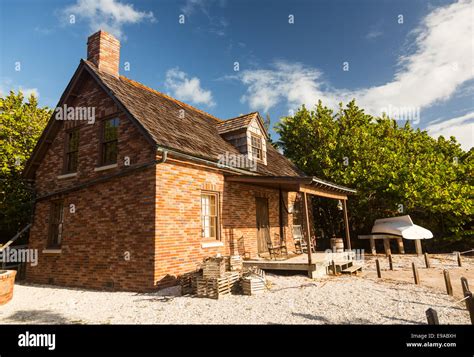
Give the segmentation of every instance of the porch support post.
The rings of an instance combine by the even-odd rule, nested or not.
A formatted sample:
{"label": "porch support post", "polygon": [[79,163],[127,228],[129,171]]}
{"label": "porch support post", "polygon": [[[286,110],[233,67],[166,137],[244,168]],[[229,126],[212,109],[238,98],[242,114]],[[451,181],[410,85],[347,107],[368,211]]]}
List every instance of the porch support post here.
{"label": "porch support post", "polygon": [[303,192],[304,210],[307,232],[307,242],[308,260],[308,264],[311,265],[312,263],[312,255],[311,238],[311,234],[309,216],[308,211],[307,196],[306,192]]}
{"label": "porch support post", "polygon": [[349,225],[347,209],[347,202],[346,204],[347,199],[346,199],[344,200],[343,201],[344,219],[345,230],[346,236],[346,245],[348,250],[351,250],[351,242],[350,238]]}
{"label": "porch support post", "polygon": [[283,203],[282,190],[280,185],[279,192],[279,221],[280,243],[284,241],[285,241],[284,232],[283,212]]}

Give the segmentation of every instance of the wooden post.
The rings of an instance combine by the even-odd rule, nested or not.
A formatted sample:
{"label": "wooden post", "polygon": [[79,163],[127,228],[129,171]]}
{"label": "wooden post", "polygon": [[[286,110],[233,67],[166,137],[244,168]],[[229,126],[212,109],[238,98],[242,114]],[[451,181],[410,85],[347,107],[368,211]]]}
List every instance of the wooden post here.
{"label": "wooden post", "polygon": [[[465,277],[461,277],[461,284],[464,298],[466,296],[466,292],[469,292],[469,286],[466,278]],[[466,309],[469,309],[469,305],[466,299]]]}
{"label": "wooden post", "polygon": [[418,239],[416,240],[415,241],[416,254],[418,255],[422,255],[422,246],[421,241],[422,240]]}
{"label": "wooden post", "polygon": [[397,238],[397,242],[398,248],[400,254],[405,254],[403,239],[401,238]]}
{"label": "wooden post", "polygon": [[414,279],[415,284],[419,285],[420,283],[418,271],[416,266],[414,262],[412,262],[412,267]]}
{"label": "wooden post", "polygon": [[279,224],[280,240],[279,244],[281,245],[282,242],[285,241],[284,230],[283,207],[283,203],[282,190],[280,185],[279,192]]}
{"label": "wooden post", "polygon": [[344,221],[346,237],[346,249],[351,250],[351,244],[350,235],[349,224],[347,208],[347,202],[346,204],[347,199],[344,199],[343,202],[344,217]]}
{"label": "wooden post", "polygon": [[378,279],[379,278],[383,277],[381,275],[381,273],[380,264],[378,259],[376,259],[376,265]]}
{"label": "wooden post", "polygon": [[376,255],[376,251],[375,240],[372,238],[370,238],[370,243],[371,253],[372,255]]}
{"label": "wooden post", "polygon": [[395,270],[393,268],[393,262],[391,253],[388,257],[389,261],[389,267],[391,271]]}
{"label": "wooden post", "polygon": [[469,291],[469,287],[467,279],[465,277],[461,277],[461,283],[463,294],[463,296],[466,291]]}
{"label": "wooden post", "polygon": [[390,240],[388,238],[384,238],[383,241],[384,245],[384,249],[386,256],[390,255],[391,253],[390,244]]}
{"label": "wooden post", "polygon": [[451,282],[449,272],[448,270],[444,269],[443,272],[445,282],[447,293],[448,295],[453,296],[453,291]]}
{"label": "wooden post", "polygon": [[467,305],[471,321],[471,324],[474,325],[474,299],[472,293],[469,291],[467,291],[464,296],[466,299],[466,305]]}
{"label": "wooden post", "polygon": [[439,325],[439,321],[438,316],[436,310],[430,308],[426,310],[426,315],[428,323],[428,325]]}
{"label": "wooden post", "polygon": [[333,275],[337,275],[336,266],[335,262],[333,259],[331,265],[332,265]]}
{"label": "wooden post", "polygon": [[462,267],[461,254],[460,252],[457,252],[457,262],[459,267]]}
{"label": "wooden post", "polygon": [[311,265],[312,263],[312,256],[311,237],[311,233],[309,217],[308,210],[307,197],[306,192],[303,192],[304,208],[305,219],[307,228],[307,244],[308,264]]}
{"label": "wooden post", "polygon": [[430,268],[431,267],[430,264],[428,253],[425,252],[424,255],[426,268]]}

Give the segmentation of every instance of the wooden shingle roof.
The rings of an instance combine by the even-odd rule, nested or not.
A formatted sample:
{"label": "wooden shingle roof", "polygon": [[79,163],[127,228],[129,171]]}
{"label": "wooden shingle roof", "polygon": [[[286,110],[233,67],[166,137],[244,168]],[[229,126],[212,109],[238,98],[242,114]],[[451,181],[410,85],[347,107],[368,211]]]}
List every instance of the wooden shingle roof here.
{"label": "wooden shingle roof", "polygon": [[[156,144],[162,147],[175,150],[199,158],[203,158],[217,163],[220,155],[229,154],[241,155],[239,151],[231,144],[221,137],[222,130],[229,131],[238,126],[246,125],[259,114],[255,112],[224,121],[167,95],[122,76],[118,78],[98,70],[92,63],[83,60],[83,62],[111,93],[146,130]],[[258,164],[257,173],[264,175],[276,175],[299,176],[304,175],[295,165],[270,145],[267,145],[267,165]]]}
{"label": "wooden shingle roof", "polygon": [[217,127],[219,133],[222,134],[239,130],[245,128],[249,125],[252,120],[258,116],[258,112],[254,112],[246,114],[233,118],[231,118],[221,122]]}

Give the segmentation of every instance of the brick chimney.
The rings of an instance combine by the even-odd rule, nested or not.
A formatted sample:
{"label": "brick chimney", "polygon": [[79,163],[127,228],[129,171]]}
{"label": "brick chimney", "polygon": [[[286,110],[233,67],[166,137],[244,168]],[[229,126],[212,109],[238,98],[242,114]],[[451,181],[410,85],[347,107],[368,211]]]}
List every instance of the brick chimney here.
{"label": "brick chimney", "polygon": [[120,46],[120,41],[110,34],[102,30],[100,30],[93,34],[88,38],[87,47],[87,60],[96,65],[99,70],[106,72],[118,78],[119,76]]}

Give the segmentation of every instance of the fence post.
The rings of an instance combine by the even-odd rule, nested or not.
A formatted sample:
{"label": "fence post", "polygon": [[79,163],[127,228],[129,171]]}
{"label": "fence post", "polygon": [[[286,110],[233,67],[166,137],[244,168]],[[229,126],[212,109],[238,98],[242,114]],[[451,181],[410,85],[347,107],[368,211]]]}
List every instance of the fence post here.
{"label": "fence post", "polygon": [[424,255],[426,268],[430,268],[431,267],[428,253],[425,252]]}
{"label": "fence post", "polygon": [[391,253],[388,257],[389,261],[389,267],[391,271],[395,270],[393,268],[393,262]]}
{"label": "fence post", "polygon": [[426,310],[426,314],[427,320],[429,325],[439,325],[439,321],[438,316],[436,310],[430,308]]}
{"label": "fence post", "polygon": [[376,265],[378,279],[379,278],[383,277],[381,275],[380,263],[378,259],[376,259]]}
{"label": "fence post", "polygon": [[334,260],[332,260],[332,266],[333,274],[336,275],[337,275],[336,269],[336,265]]}
{"label": "fence post", "polygon": [[471,324],[474,325],[474,301],[472,293],[470,291],[466,291],[465,296],[466,300],[466,304],[468,308],[471,321]]}
{"label": "fence post", "polygon": [[457,252],[457,262],[459,267],[462,267],[461,254],[460,252]]}
{"label": "fence post", "polygon": [[463,294],[463,296],[466,291],[469,291],[469,287],[467,279],[465,277],[461,277],[461,283]]}
{"label": "fence post", "polygon": [[451,282],[449,272],[448,270],[444,269],[443,272],[445,282],[447,293],[448,295],[453,296],[453,291]]}
{"label": "fence post", "polygon": [[417,267],[416,267],[414,262],[412,262],[412,267],[414,279],[415,284],[419,285],[420,283],[419,276],[418,272]]}
{"label": "fence post", "polygon": [[[465,277],[461,277],[461,284],[464,298],[466,296],[466,292],[470,291],[469,288],[468,282],[466,278]],[[466,309],[469,309],[469,306],[467,300],[466,301]]]}

